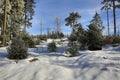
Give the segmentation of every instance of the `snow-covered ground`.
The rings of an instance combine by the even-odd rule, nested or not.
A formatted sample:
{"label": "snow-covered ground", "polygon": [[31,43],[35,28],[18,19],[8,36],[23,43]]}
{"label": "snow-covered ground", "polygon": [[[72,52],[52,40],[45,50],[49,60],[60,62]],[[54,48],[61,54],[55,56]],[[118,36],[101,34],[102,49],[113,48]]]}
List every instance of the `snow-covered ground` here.
{"label": "snow-covered ground", "polygon": [[[46,50],[47,48],[44,44],[43,48],[32,48],[28,50],[29,54],[31,54],[27,59],[19,60],[18,62],[14,60],[10,60],[6,58],[7,54],[6,48],[4,47],[0,48],[0,80],[120,80],[120,46],[116,47],[107,46],[103,47],[103,50],[97,51],[88,51],[90,50],[83,51],[79,51],[80,55],[81,56],[73,57],[64,57],[63,52],[60,51],[65,48],[63,48],[59,46],[61,50],[57,52],[52,53],[48,53]],[[29,61],[33,59],[36,59],[36,61],[31,62]]]}

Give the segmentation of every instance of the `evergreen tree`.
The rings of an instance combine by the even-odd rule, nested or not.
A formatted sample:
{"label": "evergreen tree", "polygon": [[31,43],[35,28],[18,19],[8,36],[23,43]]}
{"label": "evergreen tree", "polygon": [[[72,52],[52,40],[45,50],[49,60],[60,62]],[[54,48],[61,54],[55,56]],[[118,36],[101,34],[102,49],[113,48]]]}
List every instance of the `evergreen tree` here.
{"label": "evergreen tree", "polygon": [[35,13],[34,9],[35,5],[35,1],[33,0],[24,0],[25,2],[24,7],[25,5],[24,14],[24,29],[23,29],[25,32],[27,27],[31,27],[32,26],[32,22],[30,21],[33,19],[34,11]]}
{"label": "evergreen tree", "polygon": [[3,4],[4,2],[4,6],[3,10],[4,8],[3,13],[3,17],[4,15],[3,19],[2,32],[2,45],[5,46],[6,40],[6,33],[7,21],[7,0],[4,0]]}
{"label": "evergreen tree", "polygon": [[66,51],[65,52],[66,55],[69,55],[69,57],[77,56],[78,52],[78,47],[75,41],[77,41],[78,38],[76,37],[78,37],[76,32],[79,25],[80,27],[81,25],[82,24],[78,23],[78,19],[81,18],[81,17],[78,12],[74,13],[73,11],[71,14],[70,12],[69,18],[68,16],[65,20],[66,22],[66,26],[70,26],[72,28],[72,32],[70,36],[68,38],[70,41],[69,46],[70,48]]}
{"label": "evergreen tree", "polygon": [[2,35],[2,31],[3,23],[3,15],[4,14],[0,13],[0,35]]}
{"label": "evergreen tree", "polygon": [[22,59],[27,58],[28,54],[27,52],[28,48],[23,40],[19,37],[16,37],[12,39],[12,43],[9,45],[7,49],[8,53],[8,58],[11,59]]}
{"label": "evergreen tree", "polygon": [[101,29],[105,28],[103,27],[103,23],[98,13],[96,12],[93,18],[90,23],[93,24],[94,24],[100,28]]}
{"label": "evergreen tree", "polygon": [[20,34],[20,28],[23,23],[24,19],[24,11],[25,7],[24,4],[25,4],[24,0],[10,0],[12,8],[11,7],[10,15],[11,13],[10,17],[11,27],[10,25],[11,29],[11,30],[13,37],[19,36],[18,35]]}
{"label": "evergreen tree", "polygon": [[[110,31],[109,24],[109,11],[111,8],[110,9],[111,5],[107,3],[105,3],[101,9],[102,10],[106,10],[107,21],[108,31],[108,35],[110,35]],[[102,2],[101,4],[103,4]]]}
{"label": "evergreen tree", "polygon": [[70,42],[72,42],[77,41],[77,37],[76,33],[71,33],[69,37],[68,38]]}
{"label": "evergreen tree", "polygon": [[9,25],[9,21],[7,20],[11,19],[9,17],[9,13],[11,9],[10,0],[1,0],[0,3],[0,22],[1,34],[2,46],[5,46],[6,44],[7,38],[9,37],[8,32],[8,30],[7,30],[9,26],[8,23]]}
{"label": "evergreen tree", "polygon": [[72,28],[72,32],[76,31],[75,30],[75,26],[77,23],[77,21],[80,17],[81,19],[81,17],[78,12],[74,12],[70,13],[70,15],[65,19],[66,23],[66,24],[64,25],[69,26]]}
{"label": "evergreen tree", "polygon": [[24,40],[24,41],[27,47],[28,46],[30,48],[36,47],[35,46],[35,42],[33,38],[26,32],[22,31],[20,35],[22,40]]}
{"label": "evergreen tree", "polygon": [[116,2],[119,3],[120,1],[120,0],[103,0],[102,3],[102,4],[109,5],[111,5],[109,6],[113,8],[113,13],[114,25],[114,34],[116,37],[116,8],[119,8],[120,7],[118,3],[117,5]]}
{"label": "evergreen tree", "polygon": [[88,26],[89,30],[88,28],[87,38],[88,36],[87,45],[89,50],[101,50],[103,45],[103,40],[102,31],[98,26],[94,24],[91,24]]}
{"label": "evergreen tree", "polygon": [[54,41],[48,44],[48,51],[51,52],[56,52],[57,48],[56,43]]}
{"label": "evergreen tree", "polygon": [[82,48],[85,48],[87,40],[87,33],[83,28],[81,24],[80,23],[76,25],[77,29],[76,27],[76,34],[77,40],[81,45]]}
{"label": "evergreen tree", "polygon": [[[30,22],[32,19],[32,15],[33,17],[34,12],[33,8],[35,3],[34,0],[1,0],[0,3],[0,21],[1,25],[0,23],[1,30],[2,42],[5,47],[5,45],[8,37],[10,40],[11,35],[14,37],[18,36],[19,35],[20,35],[21,26],[25,24],[27,26],[31,26],[31,22]],[[26,30],[26,29],[27,28],[23,29]]]}
{"label": "evergreen tree", "polygon": [[4,3],[3,5],[4,1],[5,0],[0,0],[0,13],[1,13],[4,6]]}
{"label": "evergreen tree", "polygon": [[64,52],[64,55],[67,57],[74,57],[78,55],[78,46],[77,48],[76,43],[72,42],[74,43],[70,43],[70,48],[66,49],[68,50]]}
{"label": "evergreen tree", "polygon": [[74,12],[70,13],[70,14],[66,19],[65,17],[66,24],[64,25],[69,26],[72,28],[72,32],[69,38],[70,42],[71,40],[72,42],[77,40],[76,35],[76,28],[78,23],[78,19],[81,18],[81,17],[78,12]]}
{"label": "evergreen tree", "polygon": [[97,12],[91,21],[89,26],[87,27],[89,28],[87,32],[87,45],[89,50],[101,50],[103,45],[103,39],[102,32],[103,28],[102,21],[98,13]]}

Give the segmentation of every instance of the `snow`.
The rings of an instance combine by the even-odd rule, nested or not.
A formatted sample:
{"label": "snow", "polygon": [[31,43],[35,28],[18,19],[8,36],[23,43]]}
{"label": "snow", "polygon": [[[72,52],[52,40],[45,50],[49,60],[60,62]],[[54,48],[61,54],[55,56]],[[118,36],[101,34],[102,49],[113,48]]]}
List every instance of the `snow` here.
{"label": "snow", "polygon": [[[58,46],[60,50],[57,52],[48,53],[46,50],[47,50],[47,46],[44,46],[47,44],[43,44],[42,48],[37,45],[37,48],[30,48],[28,51],[29,55],[30,54],[27,59],[23,59],[18,61],[13,60],[9,60],[7,57],[7,52],[6,47],[1,47],[0,50],[0,80],[120,80],[120,46],[115,47],[109,46],[111,45],[104,46],[102,50],[96,51],[91,51],[87,50],[83,51],[79,51],[79,53],[80,55],[76,57],[65,57],[61,51],[64,50],[60,45]],[[30,62],[30,60],[32,60],[35,59],[37,60]],[[47,41],[50,42],[50,40]],[[43,51],[42,49],[43,47]]]}

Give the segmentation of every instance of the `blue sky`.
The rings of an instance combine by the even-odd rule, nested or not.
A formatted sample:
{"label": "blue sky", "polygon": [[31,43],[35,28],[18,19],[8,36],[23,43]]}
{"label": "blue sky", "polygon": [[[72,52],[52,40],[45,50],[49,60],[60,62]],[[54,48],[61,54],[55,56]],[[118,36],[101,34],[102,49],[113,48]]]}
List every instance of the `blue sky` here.
{"label": "blue sky", "polygon": [[[51,31],[55,29],[55,17],[59,17],[61,22],[61,26],[62,32],[66,33],[64,34],[68,34],[72,31],[71,30],[69,27],[65,26],[65,18],[69,16],[69,13],[73,12],[77,12],[81,15],[81,19],[79,21],[86,30],[87,26],[88,25],[89,25],[91,19],[93,19],[93,17],[96,11],[100,14],[102,20],[104,25],[105,26],[106,26],[106,12],[100,10],[102,5],[101,6],[101,1],[103,0],[36,0],[36,3],[35,14],[32,21],[32,28],[29,28],[28,31],[30,34],[40,34],[40,20],[42,20],[42,30],[43,32],[41,33],[46,33],[47,31],[48,26],[51,30]],[[110,11],[110,18],[111,34],[113,31],[113,24],[112,11]],[[107,28],[105,27],[104,32],[104,34],[107,34]],[[118,17],[118,20],[116,21],[120,21],[120,15],[116,17]],[[120,26],[120,24],[116,24],[119,26]],[[117,15],[119,12],[118,10],[118,12]]]}

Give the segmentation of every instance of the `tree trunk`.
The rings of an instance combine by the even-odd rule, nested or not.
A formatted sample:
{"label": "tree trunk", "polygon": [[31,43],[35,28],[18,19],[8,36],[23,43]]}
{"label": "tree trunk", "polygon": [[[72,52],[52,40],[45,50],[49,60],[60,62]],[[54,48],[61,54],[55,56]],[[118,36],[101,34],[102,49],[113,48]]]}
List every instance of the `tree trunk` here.
{"label": "tree trunk", "polygon": [[6,29],[7,23],[6,25],[7,21],[7,2],[8,1],[4,0],[4,15],[3,28],[3,34],[2,45],[5,46],[6,42]]}
{"label": "tree trunk", "polygon": [[25,23],[23,30],[23,32],[26,32],[27,22],[27,9],[26,11],[27,5],[27,1],[25,4],[25,19],[24,23],[25,21],[24,25]]}
{"label": "tree trunk", "polygon": [[41,31],[40,35],[42,35],[42,24],[43,26],[42,17],[40,20],[40,33]]}
{"label": "tree trunk", "polygon": [[114,34],[116,37],[116,10],[115,1],[113,0],[113,11],[114,23]]}
{"label": "tree trunk", "polygon": [[108,10],[110,9],[107,9],[107,21],[108,31],[108,35],[110,35],[109,23],[109,11]]}

